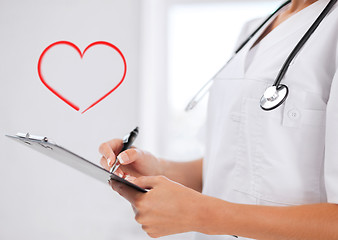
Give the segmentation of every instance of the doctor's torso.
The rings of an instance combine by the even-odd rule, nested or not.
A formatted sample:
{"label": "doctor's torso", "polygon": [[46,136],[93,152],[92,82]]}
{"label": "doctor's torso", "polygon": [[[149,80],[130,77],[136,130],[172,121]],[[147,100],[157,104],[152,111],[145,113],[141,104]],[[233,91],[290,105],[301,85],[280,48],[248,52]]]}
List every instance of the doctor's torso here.
{"label": "doctor's torso", "polygon": [[[289,87],[289,95],[284,104],[271,111],[264,111],[260,108],[259,101],[265,89],[272,85],[286,58],[329,1],[319,0],[291,17],[278,26],[250,50],[252,45],[264,30],[264,28],[227,64],[215,78],[209,96],[207,130],[207,148],[203,166],[203,193],[212,196],[236,203],[283,206],[326,202],[328,198],[324,178],[326,123],[327,103],[330,97],[331,86],[337,67],[338,12],[336,5],[294,59],[281,83]],[[249,22],[241,38],[247,37],[263,20]],[[208,236],[196,233],[195,239],[235,239],[230,236]]]}

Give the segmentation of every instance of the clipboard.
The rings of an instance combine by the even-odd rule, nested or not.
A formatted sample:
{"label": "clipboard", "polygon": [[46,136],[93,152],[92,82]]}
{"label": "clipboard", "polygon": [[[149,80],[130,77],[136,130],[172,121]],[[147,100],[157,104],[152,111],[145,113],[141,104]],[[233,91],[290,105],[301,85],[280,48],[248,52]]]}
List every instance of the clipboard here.
{"label": "clipboard", "polygon": [[116,175],[76,154],[65,148],[57,144],[45,137],[31,135],[29,134],[19,133],[13,136],[9,135],[4,135],[11,139],[35,150],[45,155],[65,164],[106,184],[107,184],[110,179],[117,181],[135,189],[136,190],[142,192],[146,192],[148,191]]}

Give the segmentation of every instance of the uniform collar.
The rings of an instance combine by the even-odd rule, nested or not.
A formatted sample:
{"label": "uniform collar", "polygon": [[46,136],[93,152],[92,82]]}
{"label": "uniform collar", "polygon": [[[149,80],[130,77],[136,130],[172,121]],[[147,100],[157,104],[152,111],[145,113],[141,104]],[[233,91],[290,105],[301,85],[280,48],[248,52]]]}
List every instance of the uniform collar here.
{"label": "uniform collar", "polygon": [[[288,38],[293,36],[295,32],[299,31],[302,28],[308,29],[328,3],[326,0],[318,0],[309,6],[303,9],[290,17],[279,25],[263,38],[255,47],[257,47],[255,55],[262,54],[267,51],[271,48],[277,45],[282,41],[284,41]],[[247,56],[249,51],[252,46],[261,35],[269,24],[271,24],[278,15],[277,12],[276,16],[271,19],[265,25],[256,35],[253,39],[250,40],[247,45],[242,51],[245,51],[244,55]],[[245,73],[250,67],[251,63],[248,64],[248,69],[244,69]],[[245,68],[246,62],[246,57],[242,68]]]}

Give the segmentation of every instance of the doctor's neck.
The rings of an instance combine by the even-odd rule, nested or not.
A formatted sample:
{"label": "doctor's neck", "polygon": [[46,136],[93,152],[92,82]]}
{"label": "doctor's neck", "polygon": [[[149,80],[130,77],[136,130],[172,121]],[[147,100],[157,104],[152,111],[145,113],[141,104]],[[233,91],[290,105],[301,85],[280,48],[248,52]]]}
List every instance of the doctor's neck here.
{"label": "doctor's neck", "polygon": [[295,13],[309,6],[315,2],[319,0],[292,0],[290,4],[288,9],[286,10],[290,13]]}

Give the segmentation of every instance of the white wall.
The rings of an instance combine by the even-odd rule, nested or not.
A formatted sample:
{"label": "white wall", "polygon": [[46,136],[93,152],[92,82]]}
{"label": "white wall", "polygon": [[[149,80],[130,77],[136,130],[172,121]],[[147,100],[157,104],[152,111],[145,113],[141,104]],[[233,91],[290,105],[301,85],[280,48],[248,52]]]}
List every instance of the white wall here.
{"label": "white wall", "polygon": [[[39,154],[4,137],[4,134],[14,134],[19,131],[49,136],[62,145],[97,163],[100,157],[97,151],[98,144],[113,137],[121,137],[138,124],[138,110],[137,106],[139,81],[139,28],[140,2],[135,0],[64,0],[60,1],[32,0],[0,0],[0,7],[0,179],[0,239],[148,239],[133,219],[133,213],[128,203],[118,196],[107,186]],[[68,40],[78,45],[82,50],[89,44],[98,40],[104,40],[117,45],[122,51],[127,59],[128,71],[125,81],[119,89],[95,107],[82,115],[68,106],[47,90],[40,81],[37,74],[37,62],[42,50],[50,44],[60,40]]]}
{"label": "white wall", "polygon": [[[171,140],[168,136],[168,112],[170,107],[168,93],[168,22],[168,9],[176,4],[212,3],[222,3],[228,0],[61,0],[0,0],[0,172],[0,239],[120,239],[131,239],[140,240],[149,238],[133,219],[134,215],[128,202],[116,194],[107,186],[5,138],[4,134],[14,134],[19,131],[52,137],[55,141],[94,162],[98,163],[100,156],[97,150],[99,144],[113,137],[122,137],[137,125],[141,125],[141,134],[135,144],[155,153],[165,153]],[[45,47],[58,40],[67,40],[76,44],[82,50],[90,43],[100,40],[111,42],[119,47],[127,59],[128,71],[125,81],[114,93],[83,115],[68,106],[49,91],[38,78],[37,69],[38,58]],[[78,82],[72,80],[73,74],[63,84],[71,89],[79,89]],[[187,239],[186,234],[164,238],[165,239]],[[89,83],[94,80],[84,76],[83,82]],[[95,88],[90,91],[99,94],[99,89]]]}

